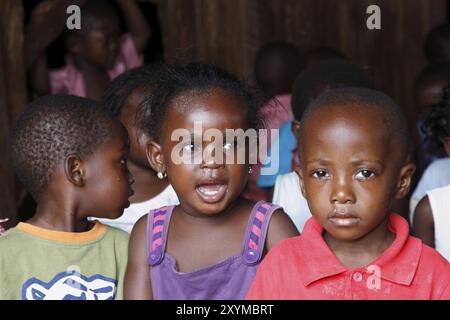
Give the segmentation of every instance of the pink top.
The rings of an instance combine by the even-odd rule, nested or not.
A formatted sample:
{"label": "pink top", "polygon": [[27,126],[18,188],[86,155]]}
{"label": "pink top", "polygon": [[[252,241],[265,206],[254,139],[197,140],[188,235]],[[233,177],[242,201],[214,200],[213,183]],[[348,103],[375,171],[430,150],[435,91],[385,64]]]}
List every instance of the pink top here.
{"label": "pink top", "polygon": [[[71,94],[79,96],[86,97],[85,84],[82,74],[73,63],[73,58],[68,55],[66,58],[66,65],[59,69],[50,71],[51,94]],[[125,71],[142,65],[142,58],[140,57],[130,34],[124,34],[120,40],[120,48],[116,63],[113,68],[109,69],[108,72],[110,79],[113,79]]]}
{"label": "pink top", "polygon": [[[292,94],[286,94],[277,96],[264,105],[261,111],[261,114],[264,121],[265,129],[268,129],[268,137],[270,137],[270,129],[279,129],[284,123],[293,118],[291,103]],[[244,192],[243,197],[254,201],[258,201],[262,200],[267,201],[271,201],[268,197],[268,192],[262,188],[257,187],[257,183],[260,173],[261,167],[261,163],[258,163],[252,166],[252,173],[249,175],[247,187]],[[269,138],[267,145],[268,151],[270,146],[270,140]]]}

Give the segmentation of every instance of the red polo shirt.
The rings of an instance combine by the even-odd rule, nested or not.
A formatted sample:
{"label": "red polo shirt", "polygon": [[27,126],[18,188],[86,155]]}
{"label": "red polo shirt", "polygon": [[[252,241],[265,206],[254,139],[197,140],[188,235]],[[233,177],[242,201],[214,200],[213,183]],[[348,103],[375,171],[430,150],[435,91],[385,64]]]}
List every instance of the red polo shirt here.
{"label": "red polo shirt", "polygon": [[450,299],[450,264],[435,250],[423,244],[421,240],[409,235],[409,227],[406,221],[398,215],[392,213],[390,217],[389,228],[397,236],[391,246],[377,259],[369,265],[355,269],[349,269],[342,265],[327,245],[322,236],[323,229],[316,219],[310,218],[305,225],[303,232],[301,236],[284,240],[271,249],[261,264],[246,299],[405,299]]}

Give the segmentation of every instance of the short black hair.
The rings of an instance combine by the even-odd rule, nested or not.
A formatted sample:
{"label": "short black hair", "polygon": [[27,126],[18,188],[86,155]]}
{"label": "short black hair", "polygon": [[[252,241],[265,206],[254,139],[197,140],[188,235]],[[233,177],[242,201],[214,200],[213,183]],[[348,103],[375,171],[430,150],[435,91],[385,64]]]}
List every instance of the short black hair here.
{"label": "short black hair", "polygon": [[160,80],[157,88],[151,98],[143,102],[138,115],[139,119],[138,124],[139,128],[149,136],[159,142],[161,129],[168,105],[176,98],[185,93],[209,91],[212,89],[219,88],[236,96],[242,100],[245,108],[245,112],[250,128],[258,129],[263,126],[260,116],[260,110],[263,100],[258,91],[231,74],[211,64],[197,63],[189,63],[191,64],[169,65],[165,65],[165,70]]}
{"label": "short black hair", "polygon": [[444,90],[441,100],[435,105],[431,106],[429,114],[427,116],[421,129],[425,133],[426,139],[431,139],[437,146],[442,146],[442,139],[450,137],[450,86],[447,86]]}
{"label": "short black hair", "polygon": [[408,123],[404,113],[400,107],[392,98],[381,92],[373,89],[350,87],[339,88],[326,91],[310,103],[301,120],[300,131],[300,141],[302,138],[306,121],[314,111],[323,108],[341,105],[349,106],[377,112],[382,116],[387,130],[392,137],[398,140],[401,146],[400,149],[402,160],[405,161],[410,151],[410,139]]}
{"label": "short black hair", "polygon": [[300,120],[308,105],[324,91],[336,88],[347,87],[359,87],[372,89],[376,88],[373,82],[369,77],[368,73],[358,66],[343,59],[334,59],[315,64],[304,70],[297,78],[294,83],[292,97],[292,108],[295,120]]}
{"label": "short black hair", "polygon": [[424,49],[425,55],[427,59],[430,63],[437,63],[448,62],[450,59],[450,24],[443,24],[435,27],[428,33],[425,40]]}
{"label": "short black hair", "polygon": [[12,165],[17,175],[25,187],[36,200],[46,188],[56,167],[62,163],[69,154],[76,154],[81,157],[87,157],[94,153],[97,147],[111,135],[111,126],[115,120],[108,113],[101,111],[98,104],[90,99],[68,95],[48,95],[39,98],[28,104],[18,120],[10,138],[10,156]]}
{"label": "short black hair", "polygon": [[140,87],[145,87],[148,94],[151,94],[161,78],[161,74],[165,69],[164,63],[156,63],[128,70],[117,77],[109,84],[102,97],[101,102],[102,108],[106,110],[116,117],[119,117],[127,99],[132,93],[136,89]]}

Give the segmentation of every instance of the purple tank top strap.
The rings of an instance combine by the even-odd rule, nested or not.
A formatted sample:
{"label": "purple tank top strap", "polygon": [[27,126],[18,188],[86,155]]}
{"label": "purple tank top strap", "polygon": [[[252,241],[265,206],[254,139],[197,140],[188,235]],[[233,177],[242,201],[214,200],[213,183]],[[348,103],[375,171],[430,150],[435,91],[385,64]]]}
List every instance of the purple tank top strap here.
{"label": "purple tank top strap", "polygon": [[258,263],[262,257],[264,248],[267,231],[271,216],[273,212],[282,207],[263,201],[258,201],[253,208],[246,231],[243,246],[243,259],[247,265],[254,265]]}
{"label": "purple tank top strap", "polygon": [[148,252],[147,260],[150,265],[154,266],[162,262],[164,256],[167,239],[168,227],[170,220],[171,215],[173,210],[175,206],[166,206],[158,209],[152,210],[148,213],[147,228],[147,254]]}

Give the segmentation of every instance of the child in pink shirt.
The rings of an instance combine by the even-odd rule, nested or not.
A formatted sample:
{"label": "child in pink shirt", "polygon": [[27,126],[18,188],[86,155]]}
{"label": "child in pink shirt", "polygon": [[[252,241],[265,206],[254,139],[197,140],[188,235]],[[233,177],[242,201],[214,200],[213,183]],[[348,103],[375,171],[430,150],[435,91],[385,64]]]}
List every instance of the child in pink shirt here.
{"label": "child in pink shirt", "polygon": [[299,176],[301,189],[313,216],[307,221],[301,236],[282,241],[271,250],[261,264],[246,298],[255,299],[450,299],[450,265],[438,252],[424,244],[420,239],[410,236],[408,223],[405,219],[391,211],[393,200],[402,198],[408,194],[415,165],[410,162],[408,155],[410,141],[407,122],[399,106],[390,98],[375,90],[358,88],[343,88],[326,91],[310,104],[303,116],[298,136],[300,155],[300,167],[295,169]]}
{"label": "child in pink shirt", "polygon": [[[144,48],[150,36],[150,30],[148,25],[134,0],[116,0],[118,7],[123,11],[126,24],[130,33],[120,34],[120,22],[118,14],[111,1],[103,0],[86,0],[81,8],[81,29],[69,30],[65,28],[64,35],[65,43],[68,53],[65,59],[66,65],[58,70],[47,71],[45,55],[41,55],[32,65],[32,87],[38,95],[47,93],[62,94],[70,94],[87,97],[99,100],[110,81],[117,76],[127,70],[142,65],[142,60],[140,53]],[[57,17],[61,8],[57,8],[55,3],[55,9],[44,12],[41,7],[36,8],[31,20],[35,24],[39,21],[50,24],[53,17]],[[47,20],[41,19],[46,14]],[[45,39],[49,44],[49,40]]]}

